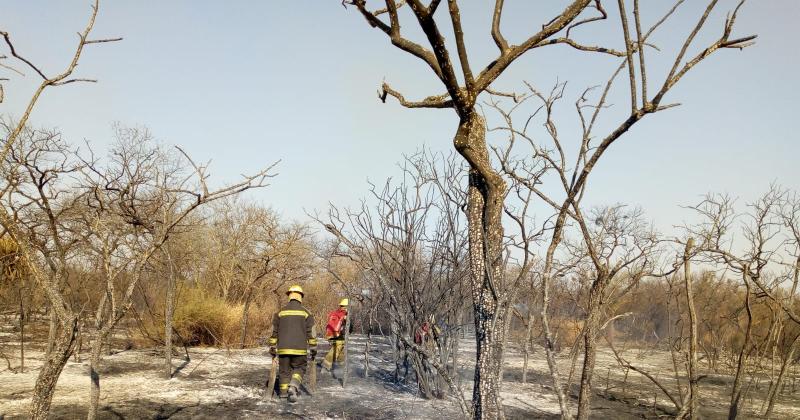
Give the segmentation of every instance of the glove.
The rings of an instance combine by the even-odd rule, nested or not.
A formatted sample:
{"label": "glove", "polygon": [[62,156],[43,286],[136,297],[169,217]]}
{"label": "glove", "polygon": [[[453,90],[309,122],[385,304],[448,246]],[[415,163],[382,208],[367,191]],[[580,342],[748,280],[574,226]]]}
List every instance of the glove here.
{"label": "glove", "polygon": [[275,357],[277,355],[276,348],[273,346],[272,345],[269,349],[269,354],[273,357]]}
{"label": "glove", "polygon": [[317,353],[317,349],[311,349],[310,352],[311,358],[314,359],[316,358]]}

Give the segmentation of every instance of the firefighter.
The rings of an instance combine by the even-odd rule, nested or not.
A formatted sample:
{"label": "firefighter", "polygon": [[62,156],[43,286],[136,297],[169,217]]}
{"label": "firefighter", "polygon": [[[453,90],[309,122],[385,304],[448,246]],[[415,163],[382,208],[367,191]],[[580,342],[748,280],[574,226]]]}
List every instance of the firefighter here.
{"label": "firefighter", "polygon": [[280,396],[283,398],[288,397],[289,402],[296,402],[299,394],[299,390],[306,368],[308,355],[315,359],[317,343],[314,330],[314,319],[308,310],[301,305],[304,295],[302,287],[298,285],[292,285],[286,293],[289,301],[278,313],[274,315],[272,335],[269,341],[270,353],[273,357],[277,354],[279,362],[279,380]]}
{"label": "firefighter", "polygon": [[349,299],[345,298],[339,302],[339,309],[330,313],[325,335],[332,347],[320,365],[327,370],[332,371],[334,362],[342,362],[344,358],[343,349],[345,341],[345,334],[348,323],[347,320],[347,314],[349,303]]}

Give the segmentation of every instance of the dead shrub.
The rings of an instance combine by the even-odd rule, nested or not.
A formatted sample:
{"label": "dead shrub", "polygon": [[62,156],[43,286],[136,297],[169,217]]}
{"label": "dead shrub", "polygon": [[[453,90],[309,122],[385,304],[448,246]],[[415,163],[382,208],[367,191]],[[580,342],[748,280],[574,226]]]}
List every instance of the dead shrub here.
{"label": "dead shrub", "polygon": [[561,347],[572,347],[577,339],[579,339],[584,324],[583,320],[565,319],[555,325],[557,325],[556,333]]}
{"label": "dead shrub", "polygon": [[192,346],[205,345],[229,345],[235,341],[239,330],[242,312],[242,306],[229,304],[222,299],[198,288],[188,288],[183,290],[181,294],[177,300],[173,323],[179,334],[185,339],[187,344]]}
{"label": "dead shrub", "polygon": [[[245,339],[245,346],[248,347],[263,345],[271,332],[273,315],[278,310],[272,300],[261,303],[251,303],[248,313],[247,331]],[[236,325],[235,338],[240,338],[241,331],[240,329],[241,313]],[[239,313],[243,309],[239,305]]]}

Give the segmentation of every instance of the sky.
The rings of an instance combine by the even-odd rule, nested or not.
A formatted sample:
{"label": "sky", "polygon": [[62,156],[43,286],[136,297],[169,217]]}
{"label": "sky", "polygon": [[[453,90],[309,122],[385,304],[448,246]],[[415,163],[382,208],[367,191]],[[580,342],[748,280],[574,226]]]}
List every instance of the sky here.
{"label": "sky", "polygon": [[[354,205],[367,194],[367,179],[378,183],[398,173],[395,163],[424,146],[434,151],[450,151],[457,120],[453,110],[407,110],[391,100],[381,104],[375,93],[384,79],[411,99],[444,92],[440,84],[423,62],[393,47],[383,33],[368,26],[354,8],[343,8],[339,0],[258,1],[183,1],[103,0],[92,38],[124,37],[123,42],[88,46],[74,76],[98,79],[97,84],[74,84],[47,90],[30,119],[34,126],[60,128],[66,138],[78,144],[85,140],[101,152],[111,140],[113,123],[147,126],[162,144],[182,146],[196,161],[211,161],[212,181],[222,184],[281,160],[269,187],[247,193],[249,198],[272,207],[288,219],[307,220],[304,212],[325,211],[328,204]],[[668,230],[691,215],[679,206],[696,203],[707,192],[728,192],[745,202],[757,198],[773,181],[800,192],[796,97],[800,93],[798,33],[800,2],[792,0],[766,0],[746,2],[737,21],[733,36],[758,35],[755,47],[719,51],[692,70],[665,99],[682,106],[647,117],[612,147],[595,170],[585,203],[591,205],[623,203],[641,207],[659,228]],[[90,11],[88,0],[0,0],[0,29],[10,33],[18,51],[50,74],[60,72],[67,63]],[[563,141],[573,147],[580,137],[573,104],[585,88],[605,82],[619,60],[553,45],[533,51],[516,62],[493,86],[506,91],[523,92],[526,81],[547,92],[557,82],[568,82],[564,100],[558,107],[558,122]],[[651,38],[661,51],[647,49],[649,88],[653,93],[661,83],[681,44],[701,13],[705,2],[690,0]],[[472,69],[477,72],[498,55],[490,35],[492,1],[462,1],[462,13]],[[567,2],[508,0],[502,29],[513,45],[550,20]],[[29,70],[23,78],[2,69],[6,99],[0,106],[0,114],[20,116],[38,81]],[[573,36],[580,41],[624,50],[615,4],[607,4],[608,21],[576,29]],[[722,0],[690,51],[691,56],[720,35],[726,13],[736,2]],[[600,127],[607,131],[624,117],[628,95],[621,84]],[[650,26],[671,6],[667,1],[643,1],[642,26]],[[401,15],[404,35],[421,43],[426,42],[406,11]],[[453,45],[444,6],[439,10],[440,24]]]}

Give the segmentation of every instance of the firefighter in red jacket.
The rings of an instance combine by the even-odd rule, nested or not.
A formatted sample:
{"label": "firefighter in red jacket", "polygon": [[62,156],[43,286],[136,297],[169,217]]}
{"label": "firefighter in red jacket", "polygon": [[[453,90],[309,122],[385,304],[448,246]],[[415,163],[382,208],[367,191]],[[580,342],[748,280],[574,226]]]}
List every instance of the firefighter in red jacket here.
{"label": "firefighter in red jacket", "polygon": [[278,313],[274,315],[272,335],[269,340],[270,354],[278,356],[279,364],[279,385],[281,397],[288,397],[290,402],[296,402],[299,394],[299,388],[306,370],[308,353],[313,359],[316,355],[316,349],[317,343],[315,335],[313,317],[307,309],[303,307],[301,303],[304,296],[303,290],[298,284],[289,288],[287,292],[289,301]]}
{"label": "firefighter in red jacket", "polygon": [[[338,309],[329,314],[329,319],[325,334],[332,347],[320,365],[325,369],[331,371],[334,363],[343,361],[344,357],[343,350],[346,330],[348,325],[347,314],[349,303],[349,299],[345,298],[340,301]],[[334,326],[334,323],[339,324]]]}

